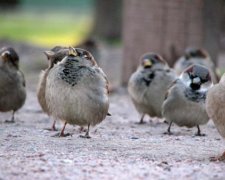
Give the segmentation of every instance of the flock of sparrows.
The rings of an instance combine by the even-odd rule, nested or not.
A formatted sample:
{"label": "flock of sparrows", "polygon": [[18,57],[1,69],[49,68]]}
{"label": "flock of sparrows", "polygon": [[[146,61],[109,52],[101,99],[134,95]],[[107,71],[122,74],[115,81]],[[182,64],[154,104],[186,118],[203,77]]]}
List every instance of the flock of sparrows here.
{"label": "flock of sparrows", "polygon": [[[163,117],[169,125],[166,133],[171,134],[171,126],[173,122],[179,126],[197,127],[197,131],[196,135],[202,136],[199,126],[208,122],[211,117],[216,127],[221,135],[225,138],[225,75],[219,80],[215,67],[208,54],[205,50],[193,48],[189,48],[176,63],[173,69],[169,67],[164,59],[159,55],[155,53],[147,53],[140,57],[140,64],[135,72],[131,76],[128,83],[128,92],[136,109],[141,115],[140,123],[144,123],[144,116],[148,115],[151,117]],[[97,124],[104,120],[109,113],[109,92],[108,88],[109,84],[106,76],[102,69],[98,66],[92,54],[86,50],[79,48],[57,46],[52,49],[44,52],[48,61],[48,66],[40,75],[37,91],[37,95],[40,106],[44,112],[55,119],[52,126],[51,130],[56,130],[55,125],[57,119],[65,122],[59,136],[68,136],[64,131],[67,124],[82,126],[89,126],[83,138],[90,138],[89,133],[89,127]],[[13,111],[12,119],[6,122],[14,122],[14,113],[23,106],[26,98],[25,81],[23,73],[19,69],[19,57],[13,48],[9,47],[5,47],[0,50],[0,112]],[[213,160],[225,160],[225,151],[221,156]]]}

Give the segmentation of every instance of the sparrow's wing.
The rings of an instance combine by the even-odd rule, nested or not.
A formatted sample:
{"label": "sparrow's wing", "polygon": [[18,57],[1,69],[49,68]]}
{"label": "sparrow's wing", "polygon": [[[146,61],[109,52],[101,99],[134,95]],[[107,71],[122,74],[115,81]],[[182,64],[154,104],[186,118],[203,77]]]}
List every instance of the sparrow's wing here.
{"label": "sparrow's wing", "polygon": [[106,88],[109,95],[109,83],[108,79],[106,75],[100,67],[96,67],[95,70],[98,74],[99,72],[100,77],[101,75],[103,79],[104,79],[106,83]]}
{"label": "sparrow's wing", "polygon": [[178,79],[177,79],[171,83],[168,87],[166,92],[164,100],[166,100],[168,97],[170,91],[170,87],[171,88],[180,80]]}
{"label": "sparrow's wing", "polygon": [[15,90],[16,84],[21,83],[25,84],[24,83],[24,78],[22,74],[17,72],[20,72],[18,71],[10,71],[12,72],[7,71],[4,67],[0,67],[0,97],[4,97],[9,91],[11,91]]}
{"label": "sparrow's wing", "polygon": [[18,72],[19,78],[21,81],[23,86],[25,87],[26,85],[25,77],[22,71],[19,70]]}
{"label": "sparrow's wing", "polygon": [[218,83],[220,79],[219,73],[218,75],[215,65],[214,67],[214,64],[210,71],[212,71],[212,74],[216,75],[215,76],[215,80],[216,82],[214,83]]}

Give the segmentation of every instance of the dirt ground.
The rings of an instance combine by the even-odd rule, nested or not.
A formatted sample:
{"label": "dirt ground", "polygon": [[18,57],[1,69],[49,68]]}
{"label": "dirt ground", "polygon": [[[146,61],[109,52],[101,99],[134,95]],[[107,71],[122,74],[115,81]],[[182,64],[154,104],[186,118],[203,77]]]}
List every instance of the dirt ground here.
{"label": "dirt ground", "polygon": [[[175,124],[172,128],[174,135],[163,135],[167,128],[167,124],[163,123],[163,120],[153,119],[151,121],[146,117],[146,124],[140,126],[134,123],[138,121],[139,117],[124,89],[110,96],[111,103],[110,108],[111,117],[107,117],[102,123],[91,129],[91,139],[83,139],[78,136],[81,134],[78,127],[68,125],[66,131],[73,135],[64,138],[52,137],[56,132],[50,132],[44,129],[51,126],[52,121],[46,115],[42,113],[40,107],[37,102],[34,90],[29,90],[27,100],[24,106],[16,115],[16,123],[12,124],[3,123],[5,119],[10,118],[10,113],[4,114],[0,113],[0,179],[61,179],[225,179],[225,163],[217,162],[210,162],[209,157],[221,154],[225,148],[224,140],[220,137],[212,122],[202,127],[202,131],[207,134],[205,137],[198,137],[194,136],[197,129],[178,128]],[[58,129],[62,128],[62,123],[57,124]]]}
{"label": "dirt ground", "polygon": [[[110,96],[110,112],[112,116],[105,119],[102,123],[95,127],[91,128],[91,139],[83,139],[78,136],[81,134],[78,127],[68,125],[65,130],[73,135],[65,138],[53,137],[56,133],[45,130],[51,126],[52,122],[47,115],[43,114],[37,101],[35,92],[37,79],[41,67],[45,67],[44,63],[46,60],[43,54],[44,48],[34,47],[30,48],[30,45],[13,44],[21,55],[21,66],[25,71],[26,78],[28,82],[28,95],[26,103],[22,109],[16,115],[16,123],[12,124],[8,124],[4,123],[5,119],[10,119],[11,113],[0,113],[0,180],[27,179],[108,179],[197,179],[225,179],[225,163],[209,161],[210,157],[221,154],[225,149],[225,143],[218,133],[211,121],[206,125],[201,127],[202,131],[207,136],[203,137],[198,137],[194,136],[197,129],[180,128],[175,125],[172,126],[173,135],[164,135],[168,125],[162,122],[164,120],[145,118],[146,124],[142,125],[134,124],[139,121],[139,116],[135,110],[129,98],[125,89],[120,89]],[[120,83],[121,72],[122,52],[120,49],[105,48],[102,54],[103,61],[99,63],[108,76],[110,81],[114,85],[111,87],[118,87]],[[56,126],[59,130],[63,126],[59,121]]]}

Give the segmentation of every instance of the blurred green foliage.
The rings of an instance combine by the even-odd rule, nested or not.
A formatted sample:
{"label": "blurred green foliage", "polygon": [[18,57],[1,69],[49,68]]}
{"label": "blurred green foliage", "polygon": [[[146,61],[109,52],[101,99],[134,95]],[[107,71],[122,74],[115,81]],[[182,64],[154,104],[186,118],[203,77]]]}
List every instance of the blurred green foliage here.
{"label": "blurred green foliage", "polygon": [[4,11],[0,13],[0,22],[1,26],[0,31],[0,38],[8,38],[14,40],[22,41],[26,41],[37,44],[42,45],[49,46],[53,46],[57,44],[66,45],[73,45],[78,43],[88,35],[91,30],[93,22],[91,7],[92,7],[92,0],[66,0],[68,1],[58,0],[53,1],[45,0],[21,0],[21,4],[19,9],[12,11]]}
{"label": "blurred green foliage", "polygon": [[94,0],[20,0],[21,6],[24,8],[48,8],[46,9],[52,8],[69,9],[83,10],[87,10],[91,8],[93,6],[94,2]]}

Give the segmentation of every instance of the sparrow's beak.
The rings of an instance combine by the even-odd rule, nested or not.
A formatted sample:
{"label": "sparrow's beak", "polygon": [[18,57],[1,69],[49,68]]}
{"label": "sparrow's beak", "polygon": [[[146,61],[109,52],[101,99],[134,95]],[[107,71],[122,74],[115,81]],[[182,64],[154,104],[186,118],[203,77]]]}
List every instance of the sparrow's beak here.
{"label": "sparrow's beak", "polygon": [[69,47],[69,54],[67,55],[72,56],[77,56],[78,54],[75,48],[71,47]]}
{"label": "sparrow's beak", "polygon": [[143,64],[143,65],[146,69],[146,67],[151,67],[152,65],[152,64],[151,60],[147,59],[144,59]]}

